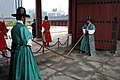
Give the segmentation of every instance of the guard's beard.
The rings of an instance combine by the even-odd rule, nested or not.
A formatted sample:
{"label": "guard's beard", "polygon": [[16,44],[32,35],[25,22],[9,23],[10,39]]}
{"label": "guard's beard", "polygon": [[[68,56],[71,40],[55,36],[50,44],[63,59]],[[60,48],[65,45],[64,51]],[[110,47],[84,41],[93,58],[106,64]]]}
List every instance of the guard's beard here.
{"label": "guard's beard", "polygon": [[22,19],[24,25],[26,21],[26,18],[24,17]]}
{"label": "guard's beard", "polygon": [[23,21],[23,24],[25,24],[25,21]]}
{"label": "guard's beard", "polygon": [[23,24],[25,24],[25,20],[26,21],[24,17]]}

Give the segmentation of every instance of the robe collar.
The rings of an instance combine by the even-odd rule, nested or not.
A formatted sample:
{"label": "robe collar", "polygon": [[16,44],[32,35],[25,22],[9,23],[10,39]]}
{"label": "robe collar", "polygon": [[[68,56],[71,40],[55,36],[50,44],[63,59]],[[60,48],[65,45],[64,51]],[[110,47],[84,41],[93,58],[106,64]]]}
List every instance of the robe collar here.
{"label": "robe collar", "polygon": [[21,23],[23,24],[23,22],[19,20],[16,22]]}

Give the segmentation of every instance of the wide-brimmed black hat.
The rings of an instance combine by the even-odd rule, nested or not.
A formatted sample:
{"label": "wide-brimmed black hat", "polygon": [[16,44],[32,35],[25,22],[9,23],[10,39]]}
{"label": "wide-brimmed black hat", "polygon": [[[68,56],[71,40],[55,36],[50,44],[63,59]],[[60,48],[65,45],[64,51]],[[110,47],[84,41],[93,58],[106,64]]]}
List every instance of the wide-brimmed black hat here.
{"label": "wide-brimmed black hat", "polygon": [[91,17],[89,16],[87,16],[86,20],[91,20]]}
{"label": "wide-brimmed black hat", "polygon": [[30,17],[27,13],[26,15],[26,11],[25,8],[21,7],[17,7],[19,8],[17,9],[16,14],[12,14],[13,17],[21,16]]}

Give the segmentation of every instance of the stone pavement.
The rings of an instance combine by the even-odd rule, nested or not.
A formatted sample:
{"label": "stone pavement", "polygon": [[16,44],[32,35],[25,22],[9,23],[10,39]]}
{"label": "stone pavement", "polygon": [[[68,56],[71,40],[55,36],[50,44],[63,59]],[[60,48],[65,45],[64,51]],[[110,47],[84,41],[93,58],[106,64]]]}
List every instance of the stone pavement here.
{"label": "stone pavement", "polygon": [[[74,49],[75,50],[71,52],[69,56],[75,59],[76,60],[65,59],[65,61],[61,64],[60,65],[60,61],[64,59],[64,58],[57,55],[50,51],[45,49],[45,50],[44,54],[41,50],[38,54],[35,54],[36,61],[37,61],[40,74],[41,78],[41,80],[120,80],[120,41],[118,41],[117,50],[115,54],[111,53],[108,52],[110,51],[98,51],[98,49],[95,57],[91,57],[89,56],[85,53],[79,53],[79,46]],[[4,63],[1,68],[2,68],[2,72],[0,74],[0,80],[6,80],[8,72],[9,65],[5,65],[7,64],[6,59],[2,59]],[[71,48],[70,44],[69,42],[69,46],[64,45],[66,46],[60,47],[58,50],[57,46],[50,48],[53,50],[59,53],[66,55],[69,51]],[[62,43],[66,41],[66,38],[65,33],[57,34],[56,32],[56,36],[54,35],[52,35],[54,39],[52,43],[49,45],[53,45],[57,40],[58,35],[59,36],[61,40],[60,39],[61,43]],[[34,52],[38,50],[40,46],[34,43],[33,44],[32,51]],[[41,41],[40,43],[42,43]]]}
{"label": "stone pavement", "polygon": [[[44,62],[39,65],[38,66],[40,70],[40,73],[42,80],[120,80],[120,51],[118,51],[114,54],[112,54],[107,51],[97,51],[97,56],[95,57],[91,57],[86,54],[82,53],[83,54],[78,53],[78,50],[74,50],[70,55],[71,57],[75,59],[75,60],[66,59],[64,63],[60,65],[59,61],[64,58],[62,58],[60,57],[56,55],[57,56],[53,56],[48,60]],[[66,54],[70,48],[71,47],[67,48],[69,47],[65,48],[63,48],[59,50],[56,51],[60,53]],[[51,54],[49,53],[44,53],[47,54]],[[41,60],[42,62],[42,59]]]}

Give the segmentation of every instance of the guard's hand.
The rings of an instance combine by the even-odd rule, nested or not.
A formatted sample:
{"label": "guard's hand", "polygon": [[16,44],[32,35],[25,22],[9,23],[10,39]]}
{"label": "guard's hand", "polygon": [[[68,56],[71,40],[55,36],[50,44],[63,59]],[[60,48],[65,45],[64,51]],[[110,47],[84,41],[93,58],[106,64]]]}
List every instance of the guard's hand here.
{"label": "guard's hand", "polygon": [[84,30],[87,32],[88,32],[88,29]]}
{"label": "guard's hand", "polygon": [[88,27],[86,30],[89,31]]}

